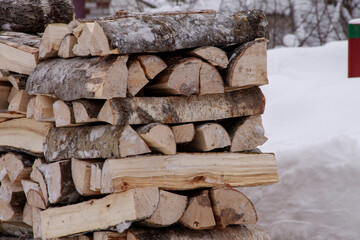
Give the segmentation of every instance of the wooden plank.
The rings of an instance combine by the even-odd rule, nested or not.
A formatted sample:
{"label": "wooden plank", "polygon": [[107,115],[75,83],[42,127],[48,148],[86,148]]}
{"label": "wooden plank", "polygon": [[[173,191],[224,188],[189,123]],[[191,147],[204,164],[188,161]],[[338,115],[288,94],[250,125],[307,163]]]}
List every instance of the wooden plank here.
{"label": "wooden plank", "polygon": [[142,189],[135,189],[116,194],[112,194],[100,199],[92,200],[72,205],[54,208],[50,208],[41,212],[41,222],[42,238],[54,238],[89,231],[105,229],[127,221],[131,221],[140,220],[149,217],[156,209],[159,199],[159,190],[156,188],[144,188]]}
{"label": "wooden plank", "polygon": [[157,186],[162,189],[169,190],[184,190],[208,187],[220,186],[226,184],[236,187],[254,186],[272,184],[278,182],[278,177],[275,156],[272,154],[251,154],[229,153],[201,153],[187,154],[184,153],[180,154],[168,156],[156,156],[156,155],[132,157],[121,159],[109,159],[105,161],[102,171],[101,188],[102,193],[120,192],[129,189],[140,187]]}
{"label": "wooden plank", "polygon": [[145,124],[157,122],[160,123],[182,123],[223,119],[244,116],[260,114],[264,112],[265,104],[265,100],[264,96],[258,87],[251,88],[222,94],[201,95],[201,96],[194,95],[187,97],[180,96],[174,97],[142,97],[119,99],[111,99],[106,102],[100,112],[98,118],[101,121],[107,122],[114,125],[135,124]]}

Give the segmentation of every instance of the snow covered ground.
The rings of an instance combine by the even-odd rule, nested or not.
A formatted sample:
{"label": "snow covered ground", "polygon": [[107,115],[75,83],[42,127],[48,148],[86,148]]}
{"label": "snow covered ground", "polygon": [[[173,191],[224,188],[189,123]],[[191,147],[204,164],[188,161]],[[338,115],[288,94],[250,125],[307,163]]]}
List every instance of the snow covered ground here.
{"label": "snow covered ground", "polygon": [[281,48],[268,51],[268,63],[269,85],[262,87],[267,100],[266,112],[263,116],[263,122],[268,140],[261,148],[263,152],[276,152],[280,179],[278,184],[262,187],[240,189],[253,201],[258,212],[259,223],[267,228],[273,239],[283,240],[306,239],[360,239],[360,78],[352,79],[347,79],[347,41],[329,43],[323,47],[303,48]]}

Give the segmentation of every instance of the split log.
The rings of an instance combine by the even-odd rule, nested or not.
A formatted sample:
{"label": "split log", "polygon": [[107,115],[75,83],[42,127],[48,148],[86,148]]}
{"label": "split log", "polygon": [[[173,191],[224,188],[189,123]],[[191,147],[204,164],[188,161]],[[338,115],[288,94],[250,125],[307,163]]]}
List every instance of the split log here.
{"label": "split log", "polygon": [[58,203],[70,203],[74,202],[80,198],[80,194],[77,192],[72,179],[71,168],[71,160],[64,160],[53,163],[40,165],[38,168],[44,177],[47,187],[49,202],[53,204]]}
{"label": "split log", "polygon": [[[18,73],[25,74],[30,74],[36,66],[38,62],[38,49],[40,42],[40,37],[28,34],[23,33],[7,32],[2,32],[0,35],[0,69],[3,69]],[[0,7],[0,13],[2,7],[4,3],[3,1]],[[16,13],[16,17],[20,19],[18,15]],[[7,0],[10,4],[12,1]],[[7,17],[7,15],[0,15]],[[0,26],[2,25],[0,22]]]}
{"label": "split log", "polygon": [[61,41],[58,52],[58,56],[62,58],[71,58],[76,56],[72,51],[72,50],[74,46],[77,42],[77,39],[72,33],[65,35],[63,39]]}
{"label": "split log", "polygon": [[0,183],[7,175],[6,169],[5,167],[3,155],[0,154]]}
{"label": "split log", "polygon": [[32,218],[33,220],[32,213],[32,206],[30,206],[30,205],[26,203],[23,210],[23,219],[22,219],[24,223],[30,226],[34,225],[33,224]]}
{"label": "split log", "polygon": [[127,240],[127,233],[122,233],[107,231],[103,231],[99,232],[94,232],[93,235],[93,240]]}
{"label": "split log", "polygon": [[188,11],[182,12],[170,12],[150,14],[124,14],[118,15],[113,18],[101,19],[96,19],[109,39],[112,47],[118,49],[120,53],[160,52],[164,52],[197,47],[202,46],[225,46],[240,43],[247,42],[253,39],[268,36],[267,21],[264,13],[258,10],[253,10],[244,12],[230,13],[218,13],[212,10],[204,10],[195,12]]}
{"label": "split log", "polygon": [[250,200],[246,196],[240,192],[234,189],[227,187],[219,187],[221,188],[210,189],[210,196],[215,217],[218,227],[225,228],[229,225],[250,224],[256,224],[258,219],[256,211],[254,206]]}
{"label": "split log", "polygon": [[54,23],[46,26],[45,30],[42,37],[39,47],[39,59],[44,59],[58,56],[58,51],[62,40],[69,31],[68,26],[67,24],[59,23]]}
{"label": "split log", "polygon": [[242,226],[233,226],[223,229],[211,229],[200,231],[194,230],[179,226],[166,228],[156,229],[157,228],[151,229],[147,228],[141,229],[131,229],[128,231],[127,240],[146,240],[150,239],[163,240],[173,239],[184,240],[246,240],[270,240],[270,237],[264,228],[257,225],[246,225]]}
{"label": "split log", "polygon": [[262,120],[261,115],[257,115],[253,116],[235,119],[230,119],[224,122],[223,121],[223,125],[227,130],[231,138],[231,142],[230,151],[233,152],[247,151],[252,150],[261,145],[265,143],[267,139],[264,135],[265,132],[262,124]]}
{"label": "split log", "polygon": [[127,86],[127,90],[130,95],[134,97],[149,81],[145,75],[145,73],[143,69],[138,60],[133,60],[128,63],[128,75]]}
{"label": "split log", "polygon": [[8,109],[9,103],[8,101],[10,93],[12,88],[11,85],[10,85],[6,83],[4,84],[0,83],[0,109]]}
{"label": "split log", "polygon": [[26,196],[27,202],[28,205],[36,207],[41,209],[45,209],[47,208],[47,204],[45,201],[44,197],[40,188],[39,184],[33,181],[29,180],[21,180],[22,185]]}
{"label": "split log", "polygon": [[92,231],[100,229],[106,229],[126,221],[137,221],[149,217],[156,209],[159,199],[159,190],[156,188],[145,188],[141,189],[134,189],[121,193],[109,195],[103,198],[57,208],[50,208],[42,212],[41,213],[41,220],[42,238],[54,238],[88,231]]}
{"label": "split log", "polygon": [[174,135],[171,129],[171,128],[166,125],[154,123],[143,126],[137,129],[137,132],[145,142],[151,149],[152,150],[163,153],[164,154],[171,155],[176,154],[176,144]]}
{"label": "split log", "polygon": [[151,151],[141,138],[129,125],[116,127],[109,125],[99,125],[97,126],[88,126],[65,128],[53,128],[47,136],[44,145],[44,154],[46,159],[51,162],[64,159],[78,158],[79,159],[106,158],[117,158],[148,153]]}
{"label": "split log", "polygon": [[21,190],[14,191],[9,187],[5,185],[1,185],[0,190],[0,221],[19,222],[22,220],[22,214],[23,210],[26,200],[24,192]]}
{"label": "split log", "polygon": [[[0,233],[1,233],[8,236],[21,237],[25,235],[30,235],[32,234],[32,230],[30,226],[26,224],[19,222],[0,222]],[[19,239],[18,237],[17,239]]]}
{"label": "split log", "polygon": [[196,48],[188,52],[187,54],[200,58],[211,64],[212,66],[222,68],[220,69],[225,69],[229,63],[228,57],[227,56],[225,52],[219,48],[211,46],[205,46],[197,48]]}
{"label": "split log", "polygon": [[174,126],[171,127],[172,130],[175,138],[176,144],[182,144],[191,142],[194,138],[195,134],[195,129],[193,124],[191,123],[189,124],[185,124]]}
{"label": "split log", "polygon": [[47,0],[39,2],[30,2],[26,0],[19,0],[15,1],[11,0],[6,0],[1,3],[0,9],[0,29],[4,30],[8,30],[31,33],[42,32],[44,31],[46,25],[50,23],[69,23],[73,18],[74,13],[74,9],[71,1],[67,0]]}
{"label": "split log", "polygon": [[0,69],[0,81],[4,81],[7,82],[8,80],[8,76],[9,78],[10,73],[9,71],[4,69]]}
{"label": "split log", "polygon": [[78,37],[77,42],[74,46],[72,50],[73,53],[78,56],[105,56],[111,54],[117,54],[119,53],[117,49],[110,49],[107,36],[106,36],[102,27],[96,22],[86,22],[81,24],[83,25],[81,31],[81,35]]}
{"label": "split log", "polygon": [[25,89],[28,76],[29,75],[19,74],[10,74],[8,78],[10,83],[18,90],[23,90]]}
{"label": "split log", "polygon": [[53,105],[53,110],[54,114],[55,122],[56,127],[75,126],[79,125],[80,124],[76,124],[75,118],[73,110],[73,106],[71,102],[61,101],[63,100],[57,100]]}
{"label": "split log", "polygon": [[170,66],[154,79],[154,83],[146,88],[149,94],[162,95],[181,95],[188,96],[199,93],[199,78],[200,70],[202,63],[201,59],[193,58],[187,58],[182,60],[176,64]]}
{"label": "split log", "polygon": [[22,184],[21,186],[21,181],[19,181],[11,182],[9,176],[6,174],[1,180],[1,185],[5,187],[14,192],[19,192],[23,191]]}
{"label": "split log", "polygon": [[53,125],[50,123],[44,122],[40,122],[30,119],[15,119],[0,123],[0,151],[19,151],[27,153],[34,156],[43,156],[43,143],[45,142],[45,138],[47,134]]}
{"label": "split log", "polygon": [[3,156],[4,166],[11,182],[20,181],[23,179],[28,179],[32,170],[32,165],[34,161],[34,158],[24,154],[16,153],[9,152]]}
{"label": "split log", "polygon": [[137,58],[139,61],[141,65],[141,66],[144,70],[146,77],[151,80],[153,79],[161,72],[165,69],[167,68],[167,64],[158,56],[154,55],[141,55],[137,56]]}
{"label": "split log", "polygon": [[53,105],[56,100],[55,98],[50,97],[42,95],[37,95],[29,101],[27,108],[27,118],[32,115],[32,119],[33,118],[37,121],[47,121],[47,122],[51,121],[55,121],[54,113],[53,109]]}
{"label": "split log", "polygon": [[261,38],[244,44],[235,49],[231,55],[230,62],[228,67],[226,71],[225,84],[230,88],[243,88],[253,86],[259,86],[263,85],[268,84],[267,73],[267,46],[266,48],[267,39]]}
{"label": "split log", "polygon": [[97,117],[101,109],[104,104],[104,101],[100,100],[78,100],[72,102],[72,106],[76,123],[87,123],[94,122],[98,121]]}
{"label": "split log", "polygon": [[74,159],[74,157],[71,161],[71,168],[72,178],[76,189],[81,195],[85,196],[100,195],[100,189],[96,190],[98,191],[93,191],[90,187],[90,182],[92,174],[91,169],[92,165],[97,163],[100,161],[98,160],[82,160]]}
{"label": "split log", "polygon": [[[13,98],[19,91],[20,90],[18,90],[14,87],[12,87],[9,93],[7,98],[7,102],[10,103]],[[7,109],[8,107],[9,106],[4,107],[6,106],[2,106],[3,109]],[[6,93],[5,94],[6,96]]]}
{"label": "split log", "polygon": [[38,168],[39,166],[45,163],[45,162],[43,159],[39,158],[35,160],[34,163],[32,167],[32,171],[30,175],[30,179],[33,181],[38,183],[41,190],[41,192],[45,202],[45,205],[48,206],[49,204],[48,193],[46,183],[44,177]]}
{"label": "split log", "polygon": [[95,191],[97,192],[101,190],[101,182],[102,170],[103,162],[98,162],[100,163],[95,163],[91,164],[91,168],[90,185],[90,190]]}
{"label": "split log", "polygon": [[202,154],[180,154],[169,156],[155,156],[157,155],[130,157],[123,159],[109,159],[105,161],[102,171],[101,188],[102,193],[118,192],[140,187],[157,186],[162,189],[167,190],[185,190],[208,187],[220,186],[226,184],[236,187],[245,186],[252,186],[272,184],[278,182],[278,177],[275,156],[272,154],[250,154],[228,153],[204,153]]}
{"label": "split log", "polygon": [[200,95],[209,94],[220,93],[224,93],[224,82],[218,70],[213,66],[207,63],[203,62],[202,62],[200,70],[199,83],[199,93]]}
{"label": "split log", "polygon": [[28,102],[26,112],[26,118],[30,119],[34,119],[35,103],[35,97],[31,97],[29,101]]}
{"label": "split log", "polygon": [[69,101],[84,98],[90,98],[107,99],[115,97],[126,97],[128,71],[126,65],[128,57],[125,55],[123,56],[111,56],[103,58],[79,58],[63,59],[59,58],[46,60],[42,62],[37,66],[29,77],[27,83],[26,90],[28,94],[34,94],[51,95],[65,101]]}
{"label": "split log", "polygon": [[27,117],[26,116],[25,114],[16,113],[8,112],[7,109],[5,110],[0,110],[0,118],[3,118],[9,120],[14,119]]}
{"label": "split log", "polygon": [[186,148],[191,150],[200,151],[209,151],[220,148],[223,148],[227,146],[231,145],[231,143],[229,135],[226,131],[220,124],[216,123],[205,123],[207,124],[202,124],[196,127],[196,132],[193,141],[186,145]]}
{"label": "split log", "polygon": [[[260,89],[256,87],[222,94],[215,94],[198,96],[196,95],[188,97],[179,96],[177,97],[143,97],[119,99],[110,99],[105,103],[98,116],[98,120],[110,123],[114,125],[133,124],[146,124],[155,122],[164,123],[180,123],[215,120],[244,116],[260,114],[264,112],[265,103],[265,99]],[[216,102],[217,108],[213,107]]]}
{"label": "split log", "polygon": [[32,207],[33,225],[33,235],[35,239],[37,238],[41,238],[41,210],[39,208],[33,207]]}
{"label": "split log", "polygon": [[26,114],[29,101],[29,100],[33,97],[27,94],[26,94],[25,90],[19,90],[12,99],[9,105],[8,110],[9,112],[13,112]]}
{"label": "split log", "polygon": [[162,190],[160,190],[160,195],[159,202],[157,208],[153,214],[148,218],[141,222],[151,227],[166,227],[171,225],[177,222],[183,215],[188,202],[186,196],[183,196],[173,193]]}
{"label": "split log", "polygon": [[214,228],[216,224],[211,204],[208,190],[203,190],[197,195],[190,197],[188,205],[185,211],[183,216],[181,217],[180,222],[185,226],[192,229],[197,230],[209,229]]}

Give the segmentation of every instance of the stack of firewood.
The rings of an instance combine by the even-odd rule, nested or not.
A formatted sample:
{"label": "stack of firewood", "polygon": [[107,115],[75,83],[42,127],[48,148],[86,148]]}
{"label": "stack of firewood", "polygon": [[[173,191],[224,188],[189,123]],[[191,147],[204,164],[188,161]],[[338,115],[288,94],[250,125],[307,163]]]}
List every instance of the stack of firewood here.
{"label": "stack of firewood", "polygon": [[278,179],[275,155],[262,153],[256,148],[266,141],[261,119],[266,100],[258,86],[267,84],[266,58],[267,22],[262,12],[255,10],[240,13],[219,13],[208,11],[149,14],[132,14],[120,11],[113,17],[67,21],[48,24],[41,37],[33,34],[34,30],[19,32],[0,32],[0,152],[0,233],[5,235],[47,239],[59,238],[66,239],[269,239],[266,231],[256,224],[258,218],[254,206],[248,198],[233,187],[244,187],[276,183]]}

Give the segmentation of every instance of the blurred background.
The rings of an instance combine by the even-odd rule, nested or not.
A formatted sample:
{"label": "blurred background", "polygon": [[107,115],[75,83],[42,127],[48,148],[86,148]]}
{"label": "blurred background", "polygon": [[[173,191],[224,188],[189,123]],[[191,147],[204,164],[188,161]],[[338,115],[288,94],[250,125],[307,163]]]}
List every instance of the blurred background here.
{"label": "blurred background", "polygon": [[360,17],[360,0],[73,0],[77,13],[77,18],[84,18],[97,17],[116,13],[119,10],[138,12],[144,12],[176,10],[195,9],[214,9],[218,11],[238,11],[257,8],[266,12],[269,21],[270,37],[269,48],[281,46],[293,47],[312,46],[318,46],[333,41],[347,39],[348,23],[349,20]]}

